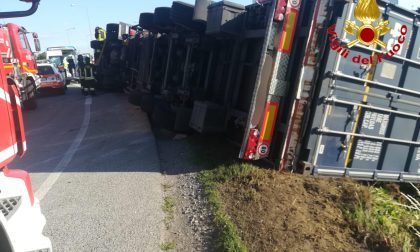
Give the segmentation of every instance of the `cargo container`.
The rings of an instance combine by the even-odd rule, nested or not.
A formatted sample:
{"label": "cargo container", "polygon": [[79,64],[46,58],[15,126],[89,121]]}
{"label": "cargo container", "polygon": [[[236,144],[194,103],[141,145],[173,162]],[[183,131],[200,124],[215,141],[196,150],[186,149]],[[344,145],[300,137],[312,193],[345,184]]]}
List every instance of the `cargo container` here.
{"label": "cargo container", "polygon": [[354,2],[344,2],[335,6],[328,6],[328,1],[318,1],[314,8],[312,31],[308,41],[316,41],[308,44],[305,58],[298,83],[298,91],[294,94],[296,107],[293,113],[300,124],[291,125],[289,132],[293,132],[293,146],[286,150],[290,156],[297,151],[300,155],[293,155],[294,160],[301,162],[305,170],[313,174],[337,176],[349,176],[357,179],[420,182],[419,149],[419,125],[420,85],[418,78],[420,74],[420,39],[418,33],[418,14],[403,9],[383,1],[379,1],[380,19],[388,22],[389,31],[378,38],[384,42],[384,47],[358,44],[350,48],[345,48],[349,53],[340,54],[332,43],[332,36],[336,36],[341,45],[348,44],[355,38],[346,31],[348,20],[356,22],[354,13],[357,6]]}

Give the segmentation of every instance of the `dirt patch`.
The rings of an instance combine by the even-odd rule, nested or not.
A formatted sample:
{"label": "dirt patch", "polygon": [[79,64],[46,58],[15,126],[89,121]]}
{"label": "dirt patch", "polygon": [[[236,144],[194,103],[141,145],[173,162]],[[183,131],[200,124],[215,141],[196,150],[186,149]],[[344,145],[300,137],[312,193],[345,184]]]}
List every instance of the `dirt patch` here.
{"label": "dirt patch", "polygon": [[369,193],[366,188],[348,180],[315,178],[298,175],[262,170],[256,170],[249,175],[242,177],[236,177],[220,185],[219,190],[224,209],[238,227],[240,237],[245,243],[249,251],[368,251],[367,247],[355,239],[356,236],[344,218],[341,209],[342,205],[364,196],[368,197]]}

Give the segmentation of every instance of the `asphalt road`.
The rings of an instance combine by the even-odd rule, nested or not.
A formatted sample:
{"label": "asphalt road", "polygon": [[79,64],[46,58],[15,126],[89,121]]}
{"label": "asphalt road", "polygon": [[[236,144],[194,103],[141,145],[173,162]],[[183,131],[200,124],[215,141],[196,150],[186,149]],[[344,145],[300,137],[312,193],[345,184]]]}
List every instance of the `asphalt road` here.
{"label": "asphalt road", "polygon": [[155,140],[146,115],[128,103],[126,95],[113,93],[100,93],[92,98],[82,96],[80,90],[74,85],[70,85],[66,95],[49,95],[39,99],[37,110],[24,112],[28,149],[23,159],[15,161],[10,167],[24,169],[30,172],[36,197],[40,199],[43,212],[48,220],[44,233],[51,238],[55,251],[159,251],[163,229],[162,222],[162,179]]}

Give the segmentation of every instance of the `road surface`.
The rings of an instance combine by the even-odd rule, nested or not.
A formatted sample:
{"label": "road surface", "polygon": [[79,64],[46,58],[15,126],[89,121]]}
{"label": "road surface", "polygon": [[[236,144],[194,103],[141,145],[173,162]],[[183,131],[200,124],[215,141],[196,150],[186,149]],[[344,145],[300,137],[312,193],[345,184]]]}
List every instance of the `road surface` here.
{"label": "road surface", "polygon": [[162,202],[161,176],[155,140],[146,115],[137,108],[130,105],[125,94],[101,93],[94,97],[84,97],[75,85],[70,85],[66,95],[50,95],[39,99],[37,110],[24,112],[28,149],[23,159],[15,161],[10,167],[24,169],[30,171],[35,194],[41,201],[42,210],[48,220],[44,233],[51,238],[55,251],[158,251],[161,240],[163,214],[161,210]]}

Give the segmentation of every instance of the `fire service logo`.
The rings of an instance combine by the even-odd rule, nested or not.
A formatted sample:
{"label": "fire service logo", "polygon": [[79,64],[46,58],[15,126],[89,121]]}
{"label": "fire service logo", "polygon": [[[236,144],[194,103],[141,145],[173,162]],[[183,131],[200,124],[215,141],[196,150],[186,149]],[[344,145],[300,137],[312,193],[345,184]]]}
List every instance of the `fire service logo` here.
{"label": "fire service logo", "polygon": [[[360,25],[354,21],[346,20],[344,30],[344,32],[350,35],[353,39],[345,45],[339,44],[338,35],[335,31],[336,24],[334,24],[328,28],[329,40],[331,41],[330,48],[341,56],[347,59],[350,55],[353,63],[362,64],[373,64],[376,60],[381,63],[383,58],[390,58],[399,53],[403,46],[408,29],[406,25],[397,24],[391,34],[397,38],[395,40],[391,39],[387,44],[383,41],[380,38],[390,32],[389,21],[380,19],[381,14],[378,6],[375,0],[359,0],[354,11],[354,18],[360,22]],[[349,49],[358,44],[370,47],[377,48],[377,46],[387,50],[386,52],[378,53],[367,58],[362,57],[360,54],[351,56],[351,53]]]}

